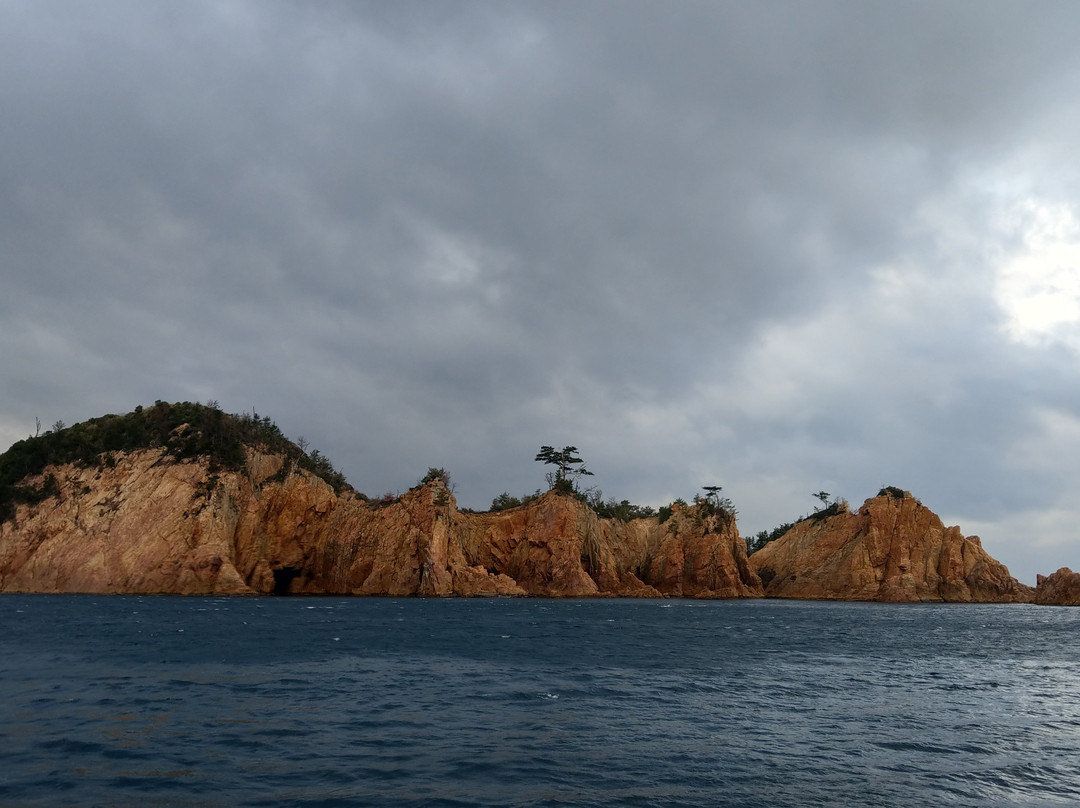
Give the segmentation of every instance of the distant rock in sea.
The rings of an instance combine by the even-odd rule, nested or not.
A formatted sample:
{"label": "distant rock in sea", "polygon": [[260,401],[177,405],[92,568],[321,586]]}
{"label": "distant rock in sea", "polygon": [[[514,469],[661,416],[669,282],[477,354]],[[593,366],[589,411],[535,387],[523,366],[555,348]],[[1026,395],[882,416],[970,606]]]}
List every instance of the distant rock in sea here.
{"label": "distant rock in sea", "polygon": [[766,597],[901,602],[926,601],[965,602],[1030,602],[1034,592],[1011,576],[1006,567],[987,554],[977,537],[964,537],[958,527],[945,527],[940,518],[907,492],[891,488],[866,501],[855,514],[846,507],[833,508],[836,513],[813,515],[795,524],[789,531],[749,557],[763,584]]}
{"label": "distant rock in sea", "polygon": [[1074,572],[1066,566],[1048,576],[1038,575],[1034,598],[1035,603],[1043,605],[1076,606],[1080,605],[1080,573]]}

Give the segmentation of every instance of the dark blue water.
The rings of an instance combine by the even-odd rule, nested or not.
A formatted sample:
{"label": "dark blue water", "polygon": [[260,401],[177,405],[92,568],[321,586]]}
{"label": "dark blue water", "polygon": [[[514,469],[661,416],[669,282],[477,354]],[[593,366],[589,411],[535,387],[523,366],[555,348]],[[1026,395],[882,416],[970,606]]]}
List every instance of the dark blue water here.
{"label": "dark blue water", "polygon": [[1080,802],[1080,609],[1021,606],[917,606],[783,602],[142,598],[0,595],[0,806],[905,806],[1065,805]]}

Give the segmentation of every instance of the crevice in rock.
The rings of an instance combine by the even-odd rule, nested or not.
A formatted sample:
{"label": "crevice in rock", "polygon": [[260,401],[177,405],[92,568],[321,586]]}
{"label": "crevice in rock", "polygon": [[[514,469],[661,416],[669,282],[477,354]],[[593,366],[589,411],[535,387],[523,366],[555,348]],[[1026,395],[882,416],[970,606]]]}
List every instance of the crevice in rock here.
{"label": "crevice in rock", "polygon": [[300,575],[302,571],[298,568],[292,567],[284,567],[272,570],[274,579],[273,595],[278,596],[285,596],[290,594],[290,587],[293,580]]}

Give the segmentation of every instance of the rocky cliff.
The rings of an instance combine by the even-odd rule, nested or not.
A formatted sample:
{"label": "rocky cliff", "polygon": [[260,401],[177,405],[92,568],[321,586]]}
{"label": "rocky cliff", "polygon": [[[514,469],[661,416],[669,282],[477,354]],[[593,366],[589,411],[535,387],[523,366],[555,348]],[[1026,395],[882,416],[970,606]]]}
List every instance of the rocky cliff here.
{"label": "rocky cliff", "polygon": [[1042,605],[1080,606],[1080,573],[1073,572],[1067,566],[1048,576],[1038,575],[1034,598],[1035,603]]}
{"label": "rocky cliff", "polygon": [[460,511],[440,469],[400,497],[373,502],[355,493],[325,457],[288,441],[270,419],[251,413],[233,417],[210,405],[159,402],[123,416],[108,415],[18,442],[0,457],[0,592],[231,594],[333,594],[415,596],[669,596],[715,598],[759,597],[899,601],[962,601],[1080,603],[1080,576],[1063,569],[1040,582],[1038,595],[1015,580],[971,538],[942,521],[907,492],[887,488],[852,514],[846,506],[815,513],[749,558],[732,513],[718,498],[675,504],[660,517],[604,518],[573,492],[554,490],[511,509],[481,513]]}
{"label": "rocky cliff", "polygon": [[887,491],[866,501],[856,514],[842,507],[837,514],[821,518],[811,517],[796,524],[791,530],[750,557],[751,565],[764,583],[766,597],[879,601],[1029,602],[1034,592],[1013,578],[1005,567],[985,553],[977,537],[964,537],[958,527],[945,527],[940,518],[907,492]]}
{"label": "rocky cliff", "polygon": [[461,513],[442,480],[434,480],[390,502],[370,502],[348,491],[342,493],[282,455],[249,448],[241,470],[213,469],[205,457],[181,458],[162,447],[110,454],[107,462],[52,465],[21,481],[23,490],[43,492],[38,501],[20,502],[0,526],[0,591],[25,592],[228,594],[277,593],[449,596],[503,595],[755,597],[763,593],[733,519],[704,505],[675,507],[670,519],[603,520],[574,496],[553,491],[521,507],[494,513]]}

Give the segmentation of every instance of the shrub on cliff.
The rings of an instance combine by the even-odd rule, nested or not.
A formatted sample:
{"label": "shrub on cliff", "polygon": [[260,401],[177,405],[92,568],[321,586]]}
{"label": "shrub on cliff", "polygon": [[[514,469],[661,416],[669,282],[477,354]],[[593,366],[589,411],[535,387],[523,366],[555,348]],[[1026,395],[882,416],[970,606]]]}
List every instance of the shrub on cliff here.
{"label": "shrub on cliff", "polygon": [[599,489],[592,489],[584,495],[584,502],[601,518],[615,519],[624,522],[653,516],[657,513],[652,507],[633,504],[626,499],[619,501],[614,498],[604,499],[603,492]]}
{"label": "shrub on cliff", "polygon": [[887,496],[894,499],[904,499],[912,496],[910,492],[895,486],[884,486],[878,492],[877,496]]}
{"label": "shrub on cliff", "polygon": [[705,496],[697,495],[694,499],[694,503],[702,514],[720,516],[724,522],[729,523],[735,519],[737,512],[731,499],[720,495],[721,486],[712,485],[704,486]]}
{"label": "shrub on cliff", "polygon": [[450,474],[444,469],[440,467],[429,467],[427,473],[417,481],[416,487],[421,487],[436,480],[442,482],[447,488],[452,490],[453,486],[451,480]]}
{"label": "shrub on cliff", "polygon": [[658,513],[659,523],[662,524],[669,520],[673,514],[675,507],[687,507],[687,504],[685,500],[681,498],[677,498],[669,505],[660,507]]}
{"label": "shrub on cliff", "polygon": [[760,531],[753,537],[747,539],[747,551],[749,555],[761,549],[771,542],[781,537],[797,524],[808,521],[818,522],[840,514],[849,513],[849,503],[844,498],[835,498],[830,504],[828,492],[821,491],[811,495],[823,503],[813,513],[801,516],[793,522],[784,523],[769,531]]}
{"label": "shrub on cliff", "polygon": [[491,504],[490,511],[502,511],[521,506],[524,503],[522,499],[511,495],[507,492],[504,492],[494,498]]}
{"label": "shrub on cliff", "polygon": [[504,492],[494,498],[491,504],[490,512],[495,512],[507,510],[525,505],[541,497],[543,492],[538,488],[533,494],[524,494],[520,497],[516,497],[509,494],[509,492]]}
{"label": "shrub on cliff", "polygon": [[794,527],[794,523],[789,522],[778,526],[770,531],[759,531],[754,537],[747,539],[747,553],[750,555],[766,546],[769,543],[778,539]]}
{"label": "shrub on cliff", "polygon": [[828,518],[848,511],[848,503],[844,500],[837,500],[828,506],[817,510],[798,521],[803,521],[807,519],[815,521],[820,521]]}
{"label": "shrub on cliff", "polygon": [[55,476],[50,474],[44,480],[40,486],[0,484],[0,523],[14,518],[16,504],[36,504],[52,496],[58,495],[59,487]]}

